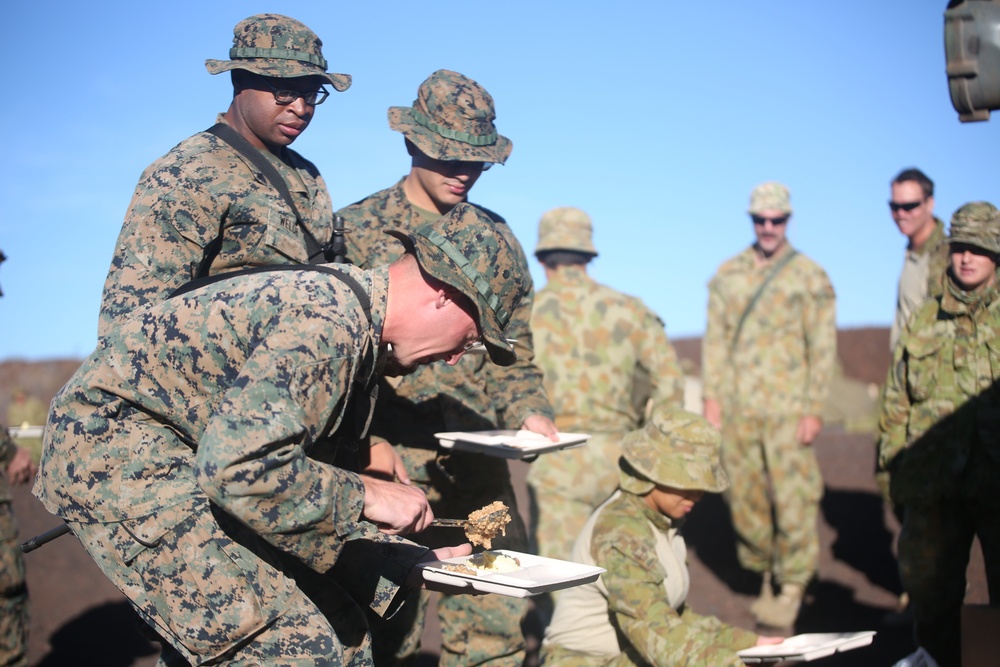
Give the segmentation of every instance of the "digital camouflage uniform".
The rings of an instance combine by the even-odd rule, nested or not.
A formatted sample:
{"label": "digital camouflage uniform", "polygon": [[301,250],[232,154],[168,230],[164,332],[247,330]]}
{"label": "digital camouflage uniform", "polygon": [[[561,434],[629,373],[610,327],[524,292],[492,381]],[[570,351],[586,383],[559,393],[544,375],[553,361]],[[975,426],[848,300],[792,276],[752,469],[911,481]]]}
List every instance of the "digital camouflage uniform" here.
{"label": "digital camouflage uniform", "polygon": [[[618,486],[617,464],[622,436],[641,425],[647,401],[682,407],[683,377],[673,348],[664,331],[663,322],[638,299],[591,280],[583,263],[556,267],[544,288],[536,293],[531,323],[537,364],[543,369],[545,389],[552,402],[560,431],[588,433],[592,436],[584,446],[544,455],[532,463],[527,479],[532,503],[533,546],[541,556],[569,559],[574,543],[588,517]],[[583,211],[566,207],[547,212],[541,221],[536,256],[549,251],[568,250],[596,256],[591,240],[591,221]]]}
{"label": "digital camouflage uniform", "polygon": [[[5,472],[0,472],[0,666],[27,666],[26,655],[29,622],[28,592],[26,586],[24,561],[19,542],[17,527],[12,507],[10,486]],[[16,445],[8,434],[7,427],[0,422],[0,471],[4,471],[14,456]]]}
{"label": "digital camouflage uniform", "polygon": [[[529,325],[533,293],[529,283],[527,293],[513,311],[505,336],[516,340],[517,361],[509,367],[495,366],[481,356],[465,355],[455,366],[422,367],[412,374],[383,384],[371,431],[373,439],[393,443],[413,483],[426,492],[436,517],[461,518],[497,499],[512,509],[506,537],[493,539],[493,547],[528,551],[527,530],[519,514],[506,460],[478,454],[442,449],[434,433],[520,427],[526,417],[537,413],[551,418],[552,412],[542,386],[540,370],[532,363],[532,340]],[[433,158],[503,162],[510,151],[510,141],[495,133],[493,101],[479,84],[455,72],[439,70],[421,85],[414,107],[394,107],[389,110],[390,126],[403,132],[421,151]],[[496,595],[481,597],[443,595],[438,605],[442,636],[441,665],[466,667],[478,664],[519,667],[524,659],[524,641],[519,622],[527,610],[527,600]],[[415,208],[408,200],[400,182],[339,211],[345,221],[349,261],[366,268],[394,261],[403,248],[382,230],[406,230],[440,217],[438,213]],[[377,663],[387,664],[416,655],[428,599],[426,592],[388,627],[373,619],[372,631]],[[497,229],[510,243],[525,274],[530,276],[522,248],[504,221],[494,213],[478,209],[494,220]],[[432,547],[454,543],[454,529],[431,529],[414,539]],[[440,128],[447,123],[454,134],[479,143],[466,145],[462,140],[444,141],[424,125]]]}
{"label": "digital camouflage uniform", "polygon": [[[113,325],[138,307],[158,302],[176,288],[194,277],[209,244],[223,231],[223,243],[207,270],[209,275],[257,265],[308,263],[305,237],[290,207],[256,167],[226,142],[205,131],[186,139],[146,169],[137,184],[117,242],[103,292],[98,335],[106,335]],[[320,76],[341,91],[350,85],[349,75],[327,73],[319,38],[302,23],[281,15],[265,14],[252,16],[236,25],[231,61],[208,60],[205,65],[212,74],[238,69],[273,77]],[[267,151],[262,151],[284,179],[306,227],[320,243],[329,241],[333,231],[332,204],[324,181],[314,165],[286,146],[278,157]],[[226,122],[221,113],[216,122]]]}
{"label": "digital camouflage uniform", "polygon": [[[220,655],[237,661],[258,659],[269,665],[290,657],[361,665],[370,661],[362,613],[336,584],[328,582],[324,598],[309,603],[292,577],[314,577],[331,569],[347,543],[361,539],[395,543],[361,518],[365,490],[358,476],[316,461],[327,454],[317,442],[340,423],[354,378],[374,383],[377,347],[386,305],[387,269],[368,274],[350,269],[372,301],[370,325],[356,294],[338,278],[309,270],[269,273],[225,281],[174,298],[120,321],[54,400],[45,433],[45,449],[34,492],[50,511],[66,519],[95,560],[144,618],[188,660],[197,664]],[[423,550],[414,546],[372,570],[397,585]],[[383,612],[391,598],[382,590],[371,602]],[[283,619],[290,611],[299,627],[287,627]],[[260,642],[240,646],[260,632]]]}
{"label": "digital camouflage uniform", "polygon": [[[960,611],[966,591],[966,570],[974,536],[979,538],[983,551],[991,602],[1000,600],[1000,386],[1000,302],[996,282],[964,292],[949,274],[943,294],[927,301],[912,316],[895,350],[881,408],[878,468],[890,476],[890,496],[895,505],[905,508],[897,552],[901,577],[911,602],[918,644],[930,652],[941,667],[960,665]],[[1000,254],[1000,213],[988,203],[973,203],[959,208],[952,220],[951,239]]]}
{"label": "digital camouflage uniform", "polygon": [[768,284],[742,325],[738,340],[734,340],[738,323],[752,296],[784,255],[794,251],[788,243],[768,261],[758,266],[754,246],[725,262],[710,282],[707,327],[703,343],[703,396],[720,402],[723,419],[723,463],[732,484],[726,495],[738,539],[738,557],[743,567],[758,573],[773,573],[782,584],[806,585],[817,571],[819,547],[817,521],[823,483],[813,449],[796,441],[798,421],[806,415],[820,416],[832,380],[836,357],[835,294],[826,273],[808,257],[797,253]]}
{"label": "digital camouflage uniform", "polygon": [[625,437],[620,471],[621,489],[592,514],[574,548],[572,561],[600,566],[607,570],[597,581],[564,590],[557,603],[555,615],[545,634],[541,663],[547,667],[665,666],[706,667],[737,667],[744,664],[735,652],[756,645],[756,634],[721,622],[716,618],[697,614],[685,604],[690,584],[684,540],[679,531],[682,520],[673,519],[653,509],[643,498],[657,484],[675,488],[718,491],[726,487],[725,476],[719,464],[719,433],[701,417],[680,411],[673,413],[656,411],[643,429],[631,432]]}

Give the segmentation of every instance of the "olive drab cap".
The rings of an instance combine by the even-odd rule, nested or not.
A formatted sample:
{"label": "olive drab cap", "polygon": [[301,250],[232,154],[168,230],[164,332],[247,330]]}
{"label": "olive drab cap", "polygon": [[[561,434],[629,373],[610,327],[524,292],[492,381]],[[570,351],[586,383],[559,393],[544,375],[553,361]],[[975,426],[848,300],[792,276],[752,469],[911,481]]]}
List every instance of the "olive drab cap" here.
{"label": "olive drab cap", "polygon": [[523,271],[516,252],[491,219],[475,207],[463,202],[433,223],[428,223],[407,231],[389,230],[385,232],[399,238],[415,255],[422,269],[428,274],[465,294],[477,308],[480,328],[484,344],[491,359],[496,365],[509,366],[516,360],[516,353],[503,334],[515,309],[529,290],[530,276]]}
{"label": "olive drab cap", "polygon": [[627,434],[623,439],[620,476],[620,485],[623,490],[639,495],[644,495],[653,489],[654,484],[680,489],[720,492],[728,487],[729,483],[720,461],[721,433],[701,416],[690,412],[657,406],[644,426]]}
{"label": "olive drab cap", "polygon": [[235,26],[233,44],[229,53],[231,60],[227,61],[211,59],[206,60],[206,68],[212,75],[235,69],[242,69],[264,76],[282,78],[317,76],[328,82],[338,91],[344,91],[350,87],[352,80],[351,75],[327,72],[327,62],[322,53],[322,42],[316,34],[302,23],[289,17],[277,14],[257,14],[243,20]]}
{"label": "olive drab cap", "polygon": [[994,253],[1000,254],[1000,211],[988,201],[968,203],[959,208],[952,216],[949,234],[949,243],[963,243],[987,250]]}
{"label": "olive drab cap", "polygon": [[749,213],[753,215],[769,210],[777,210],[790,214],[794,213],[790,204],[790,191],[785,185],[775,182],[768,182],[758,186],[751,192]]}
{"label": "olive drab cap", "polygon": [[475,81],[459,73],[442,69],[433,73],[419,86],[417,97],[412,107],[389,107],[388,116],[391,129],[400,132],[428,157],[445,161],[472,161],[503,164],[512,152],[512,142],[498,133],[494,123],[496,116],[493,99],[486,90]]}
{"label": "olive drab cap", "polygon": [[535,252],[536,256],[542,252],[557,250],[567,250],[584,253],[594,256],[598,254],[592,240],[593,228],[590,216],[580,209],[571,207],[559,207],[546,212],[539,221],[538,242]]}

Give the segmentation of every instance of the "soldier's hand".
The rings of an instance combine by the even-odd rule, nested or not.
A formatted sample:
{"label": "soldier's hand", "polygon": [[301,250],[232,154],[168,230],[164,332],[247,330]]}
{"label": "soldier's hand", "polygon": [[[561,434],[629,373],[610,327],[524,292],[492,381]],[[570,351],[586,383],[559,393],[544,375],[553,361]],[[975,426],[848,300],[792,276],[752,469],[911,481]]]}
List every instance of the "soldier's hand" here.
{"label": "soldier's hand", "polygon": [[703,404],[703,416],[708,422],[717,428],[721,429],[721,421],[722,419],[720,403],[714,399],[704,399]]}
{"label": "soldier's hand", "polygon": [[19,484],[31,482],[37,472],[37,467],[32,459],[29,451],[25,448],[16,445],[14,456],[8,464],[6,470],[9,479],[12,484]]}
{"label": "soldier's hand", "polygon": [[[466,585],[452,585],[439,582],[424,581],[419,567],[414,567],[407,579],[407,585],[416,588],[423,588],[449,594],[463,594],[480,595],[485,594]],[[467,543],[451,547],[444,547],[428,551],[420,561],[420,563],[470,555],[472,551],[472,544]]]}
{"label": "soldier's hand", "polygon": [[363,472],[387,480],[396,480],[401,483],[407,485],[411,483],[401,457],[392,445],[385,441],[372,443],[370,450],[370,462]]}
{"label": "soldier's hand", "polygon": [[360,476],[365,488],[365,498],[362,516],[378,526],[381,531],[387,534],[407,534],[421,531],[427,528],[434,517],[428,501],[423,491],[415,487],[387,481],[364,475]]}
{"label": "soldier's hand", "polygon": [[800,419],[796,433],[796,437],[799,443],[807,446],[811,445],[814,440],[822,428],[822,421],[820,417],[812,415],[806,415]]}
{"label": "soldier's hand", "polygon": [[531,431],[548,437],[550,441],[557,442],[559,439],[558,430],[553,421],[547,417],[535,414],[527,417],[524,421],[522,427],[525,430]]}

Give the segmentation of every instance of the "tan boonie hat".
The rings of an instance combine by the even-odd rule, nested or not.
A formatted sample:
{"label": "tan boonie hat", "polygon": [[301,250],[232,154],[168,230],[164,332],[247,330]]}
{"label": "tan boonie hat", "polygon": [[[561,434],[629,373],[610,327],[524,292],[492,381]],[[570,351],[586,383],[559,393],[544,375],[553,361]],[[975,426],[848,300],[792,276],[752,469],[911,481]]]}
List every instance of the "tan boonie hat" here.
{"label": "tan boonie hat", "polygon": [[623,438],[620,475],[620,485],[623,490],[642,496],[658,485],[679,489],[721,492],[730,485],[720,461],[721,436],[719,431],[700,415],[657,405],[644,427],[630,432]]}
{"label": "tan boonie hat", "polygon": [[516,361],[516,353],[503,334],[515,309],[529,290],[530,276],[523,271],[518,255],[493,221],[476,207],[462,202],[435,222],[422,225],[408,232],[400,230],[385,230],[390,234],[400,239],[415,255],[424,272],[467,295],[476,307],[483,342],[492,361],[497,365],[508,366]]}
{"label": "tan boonie hat", "polygon": [[782,211],[789,214],[794,213],[790,204],[790,193],[787,187],[780,183],[774,182],[768,182],[758,186],[751,192],[749,212],[751,215],[758,214],[764,211],[773,210]]}
{"label": "tan boonie hat", "polygon": [[1000,254],[1000,211],[989,202],[981,201],[968,203],[959,208],[952,216],[949,234],[949,243],[963,243],[987,250],[994,253]]}
{"label": "tan boonie hat", "polygon": [[475,81],[459,73],[442,69],[433,73],[419,86],[417,98],[411,107],[389,107],[388,116],[391,129],[402,133],[427,156],[437,160],[482,162],[503,164],[511,153],[513,143],[507,138],[498,134],[494,121],[496,117],[493,99],[486,90]]}
{"label": "tan boonie hat", "polygon": [[592,240],[593,227],[590,216],[580,209],[571,207],[558,207],[547,212],[540,218],[538,243],[535,252],[536,256],[542,252],[557,250],[567,250],[589,254],[594,256],[598,254]]}
{"label": "tan boonie hat", "polygon": [[285,78],[317,76],[328,82],[338,91],[344,91],[350,87],[352,80],[351,75],[327,72],[327,62],[322,53],[322,42],[315,33],[302,23],[292,18],[276,14],[259,14],[246,18],[235,26],[233,45],[229,53],[231,60],[227,61],[211,59],[206,60],[206,68],[213,75],[236,69],[246,70],[266,77]]}

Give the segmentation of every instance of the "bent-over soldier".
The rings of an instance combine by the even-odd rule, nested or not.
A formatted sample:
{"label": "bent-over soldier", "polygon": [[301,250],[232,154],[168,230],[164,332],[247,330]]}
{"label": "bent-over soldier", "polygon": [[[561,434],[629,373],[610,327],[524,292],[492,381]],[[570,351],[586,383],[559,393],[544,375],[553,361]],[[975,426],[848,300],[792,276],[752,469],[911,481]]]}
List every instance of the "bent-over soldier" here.
{"label": "bent-over soldier", "polygon": [[[482,342],[494,363],[512,364],[515,354],[503,335],[511,312],[527,290],[527,280],[507,239],[472,207],[460,206],[434,224],[393,232],[406,251],[394,264],[369,271],[351,267],[279,267],[227,277],[134,313],[101,340],[96,350],[54,400],[45,431],[45,451],[34,492],[51,512],[64,518],[105,573],[181,658],[195,664],[371,664],[370,644],[361,603],[384,615],[395,611],[426,548],[394,536],[425,529],[434,516],[422,490],[329,466],[330,434],[343,423],[357,424],[362,437],[371,411],[348,413],[346,405],[362,406],[372,393],[386,361],[402,371],[439,360],[455,365],[469,347]],[[438,556],[472,552],[468,546],[442,549]]]}

